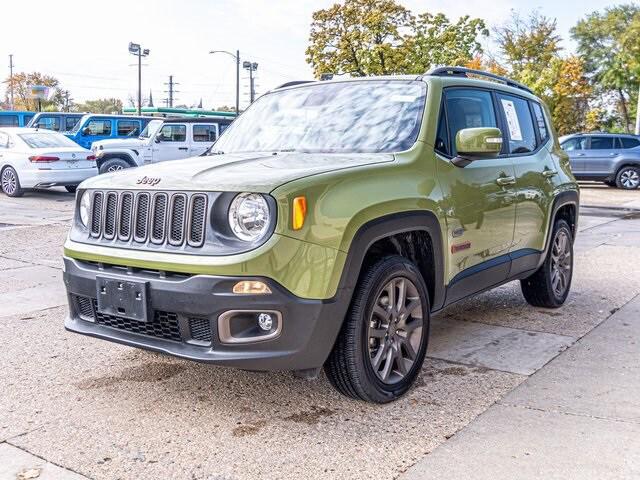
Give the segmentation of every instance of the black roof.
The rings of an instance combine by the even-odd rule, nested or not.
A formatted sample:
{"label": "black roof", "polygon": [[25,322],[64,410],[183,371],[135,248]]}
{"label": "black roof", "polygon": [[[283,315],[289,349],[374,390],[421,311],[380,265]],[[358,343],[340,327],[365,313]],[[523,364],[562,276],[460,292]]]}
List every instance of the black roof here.
{"label": "black roof", "polygon": [[154,117],[154,119],[162,120],[165,122],[195,123],[218,123],[225,120],[231,122],[236,118],[234,117]]}

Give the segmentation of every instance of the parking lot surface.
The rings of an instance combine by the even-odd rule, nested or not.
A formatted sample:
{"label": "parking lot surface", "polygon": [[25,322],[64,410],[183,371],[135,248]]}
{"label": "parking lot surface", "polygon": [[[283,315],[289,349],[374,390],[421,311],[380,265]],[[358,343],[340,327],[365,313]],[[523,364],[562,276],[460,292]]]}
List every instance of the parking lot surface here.
{"label": "parking lot surface", "polygon": [[[397,478],[447,441],[456,441],[466,431],[465,427],[524,382],[543,374],[561,352],[579,347],[579,340],[640,294],[640,277],[635,269],[640,249],[640,192],[625,192],[601,186],[585,186],[582,190],[582,207],[576,247],[574,282],[567,304],[557,311],[528,307],[515,282],[456,305],[433,321],[428,357],[416,386],[401,401],[381,406],[349,400],[336,393],[324,378],[310,383],[286,373],[255,373],[193,363],[68,333],[63,328],[66,301],[61,278],[61,249],[72,214],[73,195],[57,191],[31,193],[21,199],[0,198],[0,386],[0,478],[14,478],[22,472],[37,471],[45,478],[180,478],[203,479],[286,478]],[[596,348],[581,353],[593,361]],[[608,334],[615,335],[617,323],[612,323]]]}

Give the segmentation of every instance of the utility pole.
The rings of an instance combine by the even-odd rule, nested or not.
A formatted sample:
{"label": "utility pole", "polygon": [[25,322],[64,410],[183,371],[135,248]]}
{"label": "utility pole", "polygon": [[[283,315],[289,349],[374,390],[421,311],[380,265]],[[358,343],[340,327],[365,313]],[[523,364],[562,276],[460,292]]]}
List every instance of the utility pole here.
{"label": "utility pole", "polygon": [[63,92],[63,96],[65,100],[65,104],[64,109],[65,112],[69,112],[70,104],[70,92],[67,90]]}
{"label": "utility pole", "polygon": [[250,103],[253,103],[255,99],[255,85],[254,81],[255,81],[253,73],[257,70],[258,64],[254,62],[245,61],[243,64],[243,68],[249,71],[250,89]]}
{"label": "utility pole", "polygon": [[13,77],[13,54],[9,54],[9,64],[10,72],[9,81],[10,103],[10,109],[14,111],[14,98]]}
{"label": "utility pole", "polygon": [[142,103],[142,82],[141,77],[142,57],[145,57],[149,55],[150,51],[149,49],[143,49],[141,45],[136,43],[130,42],[128,48],[130,53],[138,57],[138,110],[138,115],[141,115]]}
{"label": "utility pole", "polygon": [[164,92],[168,94],[168,98],[165,99],[165,102],[168,107],[171,108],[173,107],[175,97],[175,93],[179,93],[179,92],[175,90],[175,86],[180,84],[173,81],[173,75],[169,75],[169,82],[164,84],[168,86],[169,90]]}

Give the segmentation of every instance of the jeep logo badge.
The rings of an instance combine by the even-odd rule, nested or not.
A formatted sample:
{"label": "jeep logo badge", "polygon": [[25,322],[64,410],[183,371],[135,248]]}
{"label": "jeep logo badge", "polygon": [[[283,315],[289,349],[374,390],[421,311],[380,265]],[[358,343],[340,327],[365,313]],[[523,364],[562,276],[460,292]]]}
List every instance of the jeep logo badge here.
{"label": "jeep logo badge", "polygon": [[144,176],[144,177],[138,179],[136,182],[139,185],[147,185],[154,186],[158,184],[161,180],[161,178],[156,178]]}

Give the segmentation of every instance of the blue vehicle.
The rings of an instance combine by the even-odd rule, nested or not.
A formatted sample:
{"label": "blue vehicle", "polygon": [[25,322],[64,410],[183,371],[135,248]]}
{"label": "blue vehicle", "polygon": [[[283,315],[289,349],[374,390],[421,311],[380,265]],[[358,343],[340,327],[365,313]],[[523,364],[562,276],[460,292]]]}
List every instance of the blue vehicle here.
{"label": "blue vehicle", "polygon": [[34,116],[35,116],[36,112],[26,111],[0,111],[0,127],[25,127]]}
{"label": "blue vehicle", "polygon": [[126,115],[92,114],[85,114],[71,131],[63,133],[84,148],[91,149],[92,143],[95,141],[113,138],[127,138],[125,137],[137,138],[149,122],[154,117],[142,117]]}
{"label": "blue vehicle", "polygon": [[32,118],[26,126],[30,128],[35,128],[51,130],[61,132],[67,132],[73,130],[79,120],[83,117],[84,113],[58,112],[39,112]]}

